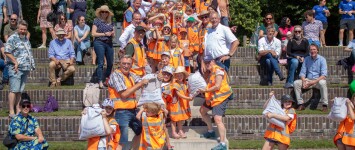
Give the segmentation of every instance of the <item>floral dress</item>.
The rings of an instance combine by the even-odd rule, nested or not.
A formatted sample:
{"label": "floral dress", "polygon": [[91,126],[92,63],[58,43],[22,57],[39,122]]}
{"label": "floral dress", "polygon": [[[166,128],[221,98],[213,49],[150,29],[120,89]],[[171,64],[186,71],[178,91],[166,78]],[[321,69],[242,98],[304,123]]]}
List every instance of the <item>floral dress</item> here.
{"label": "floral dress", "polygon": [[[18,134],[23,134],[23,135],[35,137],[36,136],[35,129],[39,127],[39,125],[37,119],[30,115],[29,115],[26,117],[22,116],[22,114],[20,114],[14,118],[11,122],[9,126],[9,133],[13,139],[17,133]],[[48,147],[49,146],[46,140],[45,140],[41,143],[38,142],[38,139],[34,139],[36,140],[28,141],[19,141],[15,147],[10,150],[25,150],[23,149],[30,150],[46,150]],[[26,127],[27,125],[27,129],[26,131]]]}
{"label": "floral dress", "polygon": [[40,0],[40,4],[41,8],[40,13],[40,27],[43,28],[49,28],[53,27],[52,23],[48,21],[47,20],[47,16],[51,11],[51,0]]}

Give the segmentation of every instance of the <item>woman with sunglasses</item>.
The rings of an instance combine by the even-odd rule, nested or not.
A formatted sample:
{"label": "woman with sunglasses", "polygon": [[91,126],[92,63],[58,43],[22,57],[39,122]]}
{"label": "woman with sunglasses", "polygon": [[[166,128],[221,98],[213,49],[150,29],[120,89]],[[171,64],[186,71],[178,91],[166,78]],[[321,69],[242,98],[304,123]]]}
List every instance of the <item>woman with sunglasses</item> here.
{"label": "woman with sunglasses", "polygon": [[[94,20],[92,28],[92,36],[95,38],[93,43],[95,52],[97,56],[98,67],[97,68],[97,74],[99,82],[99,88],[104,88],[103,81],[107,80],[107,79],[111,73],[111,72],[113,65],[113,59],[114,53],[112,40],[115,36],[114,25],[112,22],[112,18],[114,15],[110,10],[108,6],[106,5],[102,5],[101,7],[97,8],[95,13],[96,17]],[[103,75],[104,58],[106,58],[107,64],[107,68],[105,74]]]}
{"label": "woman with sunglasses", "polygon": [[56,26],[55,24],[54,31],[57,32],[60,28],[63,29],[66,33],[65,38],[71,40],[72,36],[72,32],[73,28],[71,24],[67,22],[66,16],[64,14],[60,14],[58,18],[58,22],[59,22]]}
{"label": "woman with sunglasses", "polygon": [[301,67],[305,57],[309,55],[309,45],[308,41],[303,35],[303,30],[301,26],[297,24],[294,28],[293,33],[292,32],[293,38],[288,42],[287,49],[287,53],[288,57],[287,61],[288,67],[288,74],[286,84],[285,82],[284,88],[293,88],[293,83],[295,79],[295,75],[296,77],[299,75]]}
{"label": "woman with sunglasses", "polygon": [[268,30],[265,30],[269,27],[273,27],[275,30],[274,36],[275,38],[278,34],[279,30],[279,26],[275,23],[274,22],[274,17],[272,13],[267,13],[264,18],[264,20],[263,18],[264,22],[259,28],[259,39],[265,36],[267,32],[266,31]]}
{"label": "woman with sunglasses", "polygon": [[74,28],[74,36],[75,40],[74,45],[76,52],[76,61],[78,65],[84,65],[83,59],[85,54],[91,54],[86,52],[90,46],[90,38],[89,34],[90,32],[90,28],[85,22],[85,17],[83,16],[79,16],[77,19],[76,25]]}
{"label": "woman with sunglasses", "polygon": [[9,134],[13,140],[15,137],[18,141],[16,146],[8,149],[39,149],[44,150],[48,149],[48,145],[49,146],[47,142],[44,138],[42,132],[40,128],[39,123],[35,117],[30,115],[29,113],[31,109],[31,102],[27,99],[22,99],[20,103],[19,104],[21,107],[21,112],[11,120],[9,127]]}

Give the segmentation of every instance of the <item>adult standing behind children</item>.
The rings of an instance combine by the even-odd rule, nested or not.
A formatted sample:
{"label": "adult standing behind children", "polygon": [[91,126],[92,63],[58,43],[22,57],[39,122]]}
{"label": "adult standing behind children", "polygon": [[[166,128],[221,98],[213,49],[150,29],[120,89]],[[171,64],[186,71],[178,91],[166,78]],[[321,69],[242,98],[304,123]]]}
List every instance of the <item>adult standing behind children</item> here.
{"label": "adult standing behind children", "polygon": [[[8,96],[9,102],[9,117],[15,117],[15,112],[14,107],[16,102],[19,102],[21,98],[21,94],[24,90],[26,80],[28,75],[30,71],[35,69],[35,64],[33,56],[31,49],[31,44],[27,36],[26,38],[28,25],[26,21],[23,20],[18,23],[17,32],[10,36],[6,43],[5,49],[5,53],[7,57],[7,64],[8,68],[9,78],[10,91]],[[17,106],[17,113],[19,113],[20,109],[19,103]]]}
{"label": "adult standing behind children", "polygon": [[206,102],[201,106],[200,111],[203,121],[207,124],[208,132],[204,133],[202,137],[209,138],[213,138],[216,136],[213,130],[211,120],[207,113],[208,111],[212,110],[212,113],[215,123],[217,126],[220,138],[220,144],[219,144],[211,150],[226,150],[227,148],[225,143],[226,139],[226,134],[225,136],[226,130],[225,126],[223,123],[222,118],[225,113],[227,106],[228,101],[233,97],[232,89],[229,85],[227,72],[222,67],[218,66],[214,59],[211,56],[207,55],[204,59],[207,70],[211,72],[210,74],[208,83],[206,89],[200,89],[200,93],[201,92],[205,93]]}
{"label": "adult standing behind children", "polygon": [[[237,49],[239,44],[239,41],[232,32],[229,27],[223,26],[220,22],[220,17],[218,13],[217,12],[213,12],[209,15],[212,26],[213,27],[209,28],[205,36],[205,42],[204,40],[205,50],[204,55],[210,55],[215,60],[216,64],[220,66],[227,72],[229,71],[230,61],[230,59],[233,55]],[[207,71],[203,64],[202,67],[202,72],[203,72]]]}
{"label": "adult standing behind children", "polygon": [[141,88],[144,85],[148,83],[148,79],[142,79],[138,76],[130,71],[132,67],[133,61],[131,57],[125,54],[120,60],[120,67],[113,72],[110,76],[108,83],[109,86],[108,89],[110,97],[114,102],[115,116],[116,121],[118,122],[121,135],[118,148],[120,150],[128,143],[128,126],[132,129],[135,134],[133,141],[132,147],[136,150],[139,145],[140,135],[142,131],[142,126],[140,121],[136,118],[137,112],[137,98],[135,92]]}

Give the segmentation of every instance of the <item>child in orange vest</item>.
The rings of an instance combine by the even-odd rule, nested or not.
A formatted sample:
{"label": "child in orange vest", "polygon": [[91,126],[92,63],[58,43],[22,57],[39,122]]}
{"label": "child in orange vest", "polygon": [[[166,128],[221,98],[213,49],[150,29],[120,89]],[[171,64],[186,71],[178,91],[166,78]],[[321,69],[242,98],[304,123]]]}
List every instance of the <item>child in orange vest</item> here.
{"label": "child in orange vest", "polygon": [[199,51],[199,44],[198,29],[195,23],[196,23],[196,19],[193,17],[189,17],[187,20],[187,34],[189,42],[189,49],[192,54],[192,57],[191,55],[190,60],[192,60],[192,64],[190,64],[194,69],[192,70],[196,70],[198,65],[197,64],[197,58]]}
{"label": "child in orange vest", "polygon": [[178,34],[180,30],[180,28],[181,28],[185,27],[185,23],[183,18],[183,14],[179,12],[175,12],[177,13],[173,13],[173,17],[172,28],[172,33],[174,34]]}
{"label": "child in orange vest", "polygon": [[180,47],[183,51],[184,61],[184,65],[187,72],[189,73],[191,72],[190,69],[190,61],[191,63],[193,62],[192,59],[192,53],[190,49],[190,42],[187,37],[187,32],[186,28],[180,28],[180,33],[179,31],[180,38],[178,35],[179,39]]}
{"label": "child in orange vest", "polygon": [[333,139],[334,143],[337,147],[340,150],[350,150],[348,149],[354,150],[355,148],[355,132],[354,128],[355,124],[355,107],[354,109],[355,101],[355,81],[352,81],[352,82],[349,87],[350,92],[352,96],[351,99],[347,99],[346,104],[348,112],[348,114],[346,118],[342,121],[340,123],[336,134]]}
{"label": "child in orange vest", "polygon": [[[172,89],[173,97],[172,101],[168,102],[168,108],[170,116],[172,123],[171,122],[172,132],[172,137],[177,139],[180,138],[185,138],[187,137],[184,132],[182,126],[184,121],[189,119],[191,116],[191,112],[189,104],[189,101],[194,100],[190,97],[188,97],[188,93],[187,89],[186,80],[188,74],[183,66],[178,66],[174,74],[175,80],[172,86]],[[177,132],[176,127],[177,125],[178,133]]]}
{"label": "child in orange vest", "polygon": [[164,126],[165,122],[165,115],[167,111],[163,109],[162,111],[161,106],[162,105],[155,103],[147,103],[143,105],[143,109],[142,109],[136,114],[137,119],[141,120],[142,124],[142,131],[139,150],[164,149],[163,148],[165,144],[166,134]]}
{"label": "child in orange vest", "polygon": [[179,46],[179,41],[177,36],[176,35],[172,35],[170,39],[169,45],[170,47],[170,52],[171,56],[170,61],[173,67],[176,68],[179,66],[184,66],[184,57],[182,53],[183,53],[183,51]]}
{"label": "child in orange vest", "polygon": [[[107,136],[89,138],[88,141],[88,150],[114,150],[117,148],[120,137],[120,132],[118,124],[115,119],[114,116],[114,105],[112,100],[110,99],[105,99],[102,104],[102,106],[104,109],[101,113],[104,122],[104,126]],[[83,113],[86,113],[84,109]]]}
{"label": "child in orange vest", "polygon": [[[283,150],[288,148],[290,144],[290,134],[294,132],[296,127],[297,121],[297,116],[295,110],[292,105],[296,103],[296,101],[289,95],[287,94],[282,96],[281,101],[284,112],[285,111],[286,115],[281,115],[273,113],[267,113],[265,116],[268,118],[275,118],[281,121],[284,121],[286,125],[284,129],[275,125],[271,123],[270,123],[265,132],[264,137],[266,140],[262,149],[265,150],[272,150],[275,145],[277,145],[279,149]],[[268,103],[270,99],[269,98],[264,105],[264,109]],[[273,91],[269,93],[270,97],[274,95]]]}

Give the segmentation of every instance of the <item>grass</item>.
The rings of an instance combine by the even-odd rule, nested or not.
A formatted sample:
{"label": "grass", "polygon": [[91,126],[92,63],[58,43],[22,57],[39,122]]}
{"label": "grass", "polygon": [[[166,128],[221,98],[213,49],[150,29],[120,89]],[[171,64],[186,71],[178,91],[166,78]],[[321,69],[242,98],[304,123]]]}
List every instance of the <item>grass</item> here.
{"label": "grass", "polygon": [[[268,86],[254,85],[231,85],[232,88],[255,88],[259,89],[257,88],[268,89],[279,88],[283,88],[284,84],[276,84],[272,86]],[[349,84],[329,84],[328,82],[327,87],[330,88],[348,88],[349,86]]]}
{"label": "grass", "polygon": [[[52,113],[45,112],[33,113],[35,112],[30,113],[31,115],[36,116],[81,116],[81,111],[83,110],[58,110],[60,111],[50,112]],[[0,117],[7,117],[8,115],[8,111],[6,110],[1,110],[0,113]]]}
{"label": "grass", "polygon": [[[86,149],[87,145],[87,142],[85,141],[66,142],[54,142],[50,141],[49,144],[49,148],[47,149],[52,150],[82,150]],[[0,148],[2,150],[8,149],[2,144],[1,143]]]}
{"label": "grass", "polygon": [[[227,109],[226,111],[226,115],[261,115],[263,111],[263,109]],[[328,112],[323,112],[319,110],[315,110],[305,109],[307,110],[300,111],[296,111],[297,114],[307,115],[320,114],[325,114],[323,115],[330,113]]]}
{"label": "grass", "polygon": [[[292,139],[291,137],[291,146],[288,148],[297,149],[319,149],[332,148],[336,148],[336,147],[331,139],[319,139],[315,140],[305,139]],[[261,149],[265,141],[266,140],[229,140],[229,148],[232,149]]]}
{"label": "grass", "polygon": [[[28,83],[27,85],[26,83],[25,91],[30,90],[41,90],[52,89],[47,86],[49,84],[47,83],[42,83],[34,84]],[[63,85],[59,87],[53,88],[53,90],[60,89],[84,89],[85,87],[85,85],[83,84],[77,84],[73,85]],[[4,90],[9,90],[9,86],[5,86]]]}

